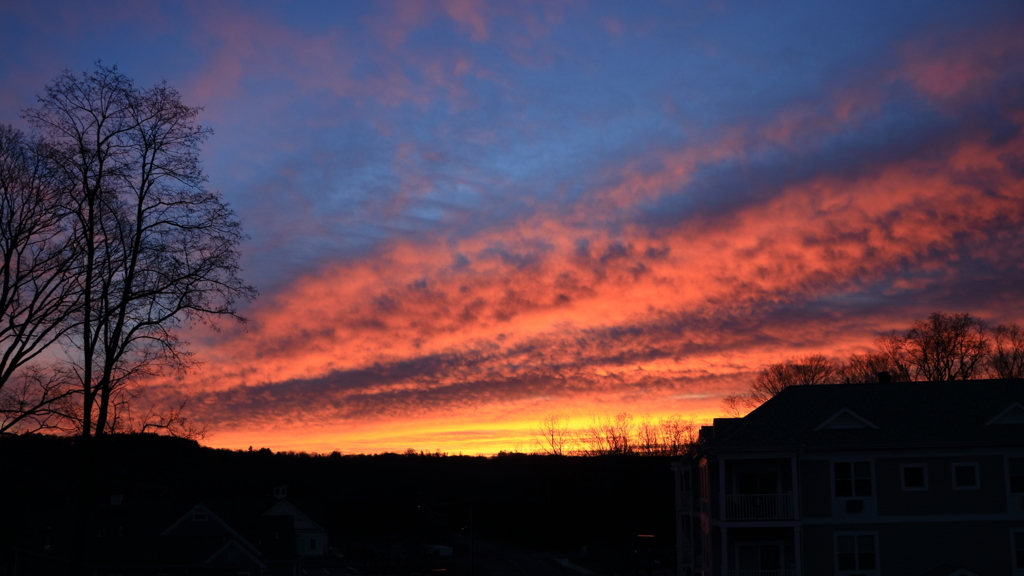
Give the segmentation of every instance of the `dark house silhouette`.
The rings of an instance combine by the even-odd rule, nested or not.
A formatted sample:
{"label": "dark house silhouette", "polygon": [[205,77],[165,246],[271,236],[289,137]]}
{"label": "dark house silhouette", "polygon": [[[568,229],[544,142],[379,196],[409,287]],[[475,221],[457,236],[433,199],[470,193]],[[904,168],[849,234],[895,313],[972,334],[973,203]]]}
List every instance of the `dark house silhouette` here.
{"label": "dark house silhouette", "polygon": [[856,575],[957,576],[1024,575],[1024,380],[976,380],[972,381],[803,386],[789,387],[743,418],[718,419],[701,430],[698,448],[676,465],[678,574],[748,576]]}
{"label": "dark house silhouette", "polygon": [[328,531],[295,505],[287,499],[287,486],[276,486],[274,490],[274,501],[263,514],[266,517],[282,518],[291,523],[294,532],[295,552],[303,557],[324,555],[328,547]]}
{"label": "dark house silhouette", "polygon": [[154,510],[151,506],[141,506],[135,514],[118,514],[120,506],[111,509],[111,513],[105,514],[101,523],[110,527],[99,532],[90,545],[86,564],[90,573],[101,575],[137,576],[158,574],[167,576],[193,574],[262,576],[296,574],[299,566],[292,520],[287,517],[272,517],[246,512],[231,514],[230,522],[206,504],[197,504],[158,531],[152,531]]}
{"label": "dark house silhouette", "polygon": [[[293,576],[303,573],[302,559],[327,546],[326,533],[314,535],[322,539],[314,550],[300,549],[309,539],[309,532],[300,533],[295,527],[313,523],[302,511],[283,499],[274,499],[275,507],[242,498],[218,502],[213,506],[204,503],[183,506],[179,503],[143,500],[119,493],[112,495],[94,510],[94,521],[87,540],[84,563],[85,573],[95,576],[176,576],[199,575],[260,576]],[[42,576],[67,574],[69,566],[66,551],[70,549],[69,534],[57,539],[52,551],[48,532],[31,541],[27,539],[18,551],[12,574]],[[320,569],[323,574],[336,573]]]}

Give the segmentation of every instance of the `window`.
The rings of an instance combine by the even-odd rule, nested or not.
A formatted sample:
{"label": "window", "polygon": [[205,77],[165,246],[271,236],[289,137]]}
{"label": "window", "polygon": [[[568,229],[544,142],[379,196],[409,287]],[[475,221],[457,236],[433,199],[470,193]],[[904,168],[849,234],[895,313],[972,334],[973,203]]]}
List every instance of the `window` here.
{"label": "window", "polygon": [[835,497],[868,497],[872,496],[871,462],[836,462],[834,465]]}
{"label": "window", "polygon": [[314,537],[314,539],[310,539],[309,549],[312,550],[316,550],[317,548],[317,541]]}
{"label": "window", "polygon": [[840,574],[850,574],[860,571],[877,571],[877,554],[875,533],[860,533],[858,534],[837,534],[836,539],[836,567]]}
{"label": "window", "polygon": [[198,510],[193,512],[192,517],[193,522],[205,522],[208,520],[208,516],[206,512]]}
{"label": "window", "polygon": [[953,463],[953,471],[954,489],[975,489],[979,487],[978,474],[978,467],[977,463]]}
{"label": "window", "polygon": [[927,490],[928,486],[927,479],[927,467],[923,464],[903,464],[901,467],[902,489],[906,491],[918,491]]}
{"label": "window", "polygon": [[1014,493],[1024,493],[1024,458],[1009,458],[1008,460],[1010,492]]}

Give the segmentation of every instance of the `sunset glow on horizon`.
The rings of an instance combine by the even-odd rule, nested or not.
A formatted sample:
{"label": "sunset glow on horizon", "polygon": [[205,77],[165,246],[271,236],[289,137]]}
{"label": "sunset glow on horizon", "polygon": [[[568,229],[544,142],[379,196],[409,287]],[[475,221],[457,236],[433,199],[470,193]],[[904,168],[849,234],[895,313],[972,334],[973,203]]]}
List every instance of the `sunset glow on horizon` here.
{"label": "sunset glow on horizon", "polygon": [[440,0],[429,2],[104,4],[49,2],[0,7],[0,122],[28,129],[19,115],[63,68],[83,72],[99,59],[146,86],[165,79],[215,132],[203,150],[208,183],[232,205],[250,238],[242,246],[243,278],[261,291],[242,311],[246,325],[195,326],[183,336],[201,364],[190,374],[151,381],[146,393],[160,404],[189,396],[191,414],[208,428],[207,446],[353,453],[416,450],[472,454],[535,450],[531,433],[545,414],[563,414],[576,428],[605,415],[719,417],[723,396],[745,390],[757,370],[790,357],[819,353],[839,359],[869,350],[878,333],[903,328],[935,311],[968,312],[990,323],[1024,322],[1024,5],[1019,2],[943,3],[698,3],[496,2]]}

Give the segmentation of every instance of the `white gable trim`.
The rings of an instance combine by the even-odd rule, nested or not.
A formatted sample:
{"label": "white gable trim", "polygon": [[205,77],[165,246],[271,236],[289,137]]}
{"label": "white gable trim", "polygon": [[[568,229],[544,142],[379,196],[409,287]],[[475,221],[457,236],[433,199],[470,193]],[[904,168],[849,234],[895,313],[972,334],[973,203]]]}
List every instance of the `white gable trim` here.
{"label": "white gable trim", "polygon": [[847,408],[844,407],[816,427],[813,431],[818,431],[828,427],[835,420],[845,415],[850,416],[862,423],[866,427],[874,429],[879,429],[876,425]]}
{"label": "white gable trim", "polygon": [[985,425],[988,426],[1000,423],[999,421],[1005,416],[1009,413],[1015,410],[1019,410],[1024,413],[1024,406],[1017,402],[1015,402],[1009,406],[987,422]]}
{"label": "white gable trim", "polygon": [[309,530],[325,530],[320,525],[286,499],[281,499],[262,515],[269,516],[291,516],[298,531],[300,522],[313,525],[304,529]]}
{"label": "white gable trim", "polygon": [[266,569],[267,565],[262,562],[259,558],[246,549],[247,547],[232,539],[230,540],[217,550],[208,558],[204,562],[204,564],[210,564],[220,555],[225,552],[230,548],[236,548],[257,564],[262,569]]}
{"label": "white gable trim", "polygon": [[209,508],[202,504],[198,504],[191,509],[174,523],[162,532],[161,536],[169,535],[176,528],[184,522],[192,517],[195,512],[201,512],[207,514],[208,518],[218,523],[249,550],[259,555],[258,550],[228,524],[211,511]]}

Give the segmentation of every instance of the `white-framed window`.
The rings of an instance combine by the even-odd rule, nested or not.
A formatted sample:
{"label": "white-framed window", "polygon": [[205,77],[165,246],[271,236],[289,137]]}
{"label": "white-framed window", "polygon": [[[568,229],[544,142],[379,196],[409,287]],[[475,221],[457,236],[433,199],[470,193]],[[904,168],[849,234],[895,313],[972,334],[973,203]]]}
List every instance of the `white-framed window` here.
{"label": "white-framed window", "polygon": [[961,490],[966,489],[978,489],[980,486],[978,464],[975,462],[961,462],[952,464],[953,488]]}
{"label": "white-framed window", "polygon": [[311,538],[309,542],[309,549],[312,550],[316,550],[317,548],[317,541],[315,538]]}
{"label": "white-framed window", "polygon": [[870,461],[858,461],[854,462],[833,462],[834,497],[844,498],[849,497],[855,498],[868,497],[873,496],[872,467]]}
{"label": "white-framed window", "polygon": [[195,510],[192,515],[192,520],[195,522],[205,522],[208,520],[208,516],[206,512],[199,510]]}
{"label": "white-framed window", "polygon": [[878,574],[878,543],[877,532],[842,532],[835,534],[835,560],[837,574],[841,576],[866,576]]}
{"label": "white-framed window", "polygon": [[903,491],[923,491],[928,490],[927,464],[901,464],[901,486]]}
{"label": "white-framed window", "polygon": [[1008,465],[1009,485],[1011,493],[1024,493],[1024,458],[1008,458]]}

